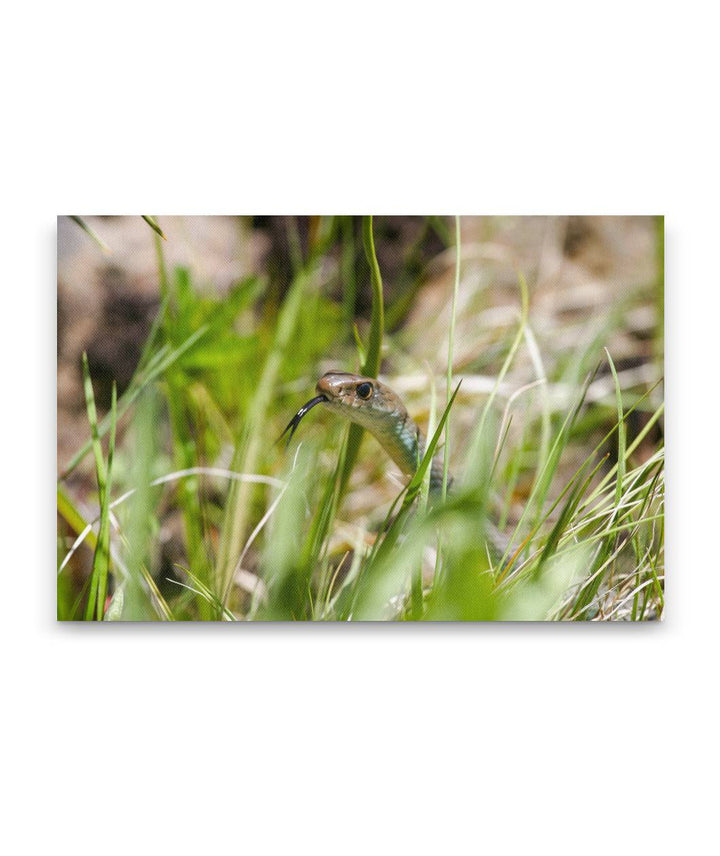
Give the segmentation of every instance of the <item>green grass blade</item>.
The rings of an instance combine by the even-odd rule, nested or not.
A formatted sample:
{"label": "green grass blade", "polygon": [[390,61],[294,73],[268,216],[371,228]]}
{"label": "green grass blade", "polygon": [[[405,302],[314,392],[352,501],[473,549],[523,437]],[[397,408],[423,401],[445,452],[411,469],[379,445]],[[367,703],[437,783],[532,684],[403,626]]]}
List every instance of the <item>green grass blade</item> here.
{"label": "green grass blade", "polygon": [[[213,611],[218,613],[224,620],[231,621],[237,621],[236,616],[228,609],[221,602],[208,586],[195,574],[189,568],[175,562],[175,566],[184,572],[189,578],[193,584],[194,588],[187,586],[183,586],[198,595],[213,608]],[[168,578],[169,582],[182,586],[185,584]]]}
{"label": "green grass blade", "polygon": [[[626,450],[624,457],[626,465],[630,457],[662,415],[664,411],[664,402],[659,405],[646,424]],[[597,486],[580,508],[581,512],[599,497],[606,486],[616,474],[618,466],[617,462],[603,477]],[[648,390],[634,405],[624,412],[623,418],[626,423],[628,418],[639,406],[642,401],[649,395],[652,390]],[[603,438],[601,442],[596,446],[594,452],[598,451],[602,444],[608,441],[617,429],[617,423]]]}
{"label": "green grass blade", "polygon": [[110,543],[109,532],[109,483],[108,474],[114,450],[116,415],[116,397],[114,392],[110,416],[111,444],[107,467],[104,459],[98,426],[96,406],[86,353],[83,353],[83,382],[86,401],[86,408],[91,430],[91,445],[94,452],[100,509],[100,528],[93,559],[88,599],[85,612],[85,620],[102,619],[109,566]]}
{"label": "green grass blade", "polygon": [[613,376],[615,387],[617,411],[618,441],[618,459],[615,501],[616,505],[620,504],[623,482],[625,476],[626,466],[625,454],[626,452],[626,428],[623,415],[623,409],[622,394],[615,365],[608,349],[606,347],[605,350]]}
{"label": "green grass blade", "polygon": [[371,273],[372,302],[371,313],[371,320],[366,360],[362,367],[362,374],[372,377],[376,377],[380,367],[382,344],[384,328],[384,306],[382,280],[374,245],[372,216],[363,217],[363,245]]}
{"label": "green grass blade", "polygon": [[[377,377],[380,368],[382,344],[384,329],[384,305],[382,280],[374,245],[372,216],[363,217],[362,232],[364,249],[371,273],[372,305],[369,337],[365,360],[361,367],[361,374],[370,377]],[[356,461],[364,431],[359,425],[352,424],[347,437],[345,461],[341,477],[340,493],[344,493]]]}
{"label": "green grass blade", "polygon": [[[80,511],[60,485],[57,485],[57,512],[63,518],[73,531],[78,536],[86,530],[88,523],[82,515]],[[94,549],[97,539],[91,528],[86,537],[89,546]]]}
{"label": "green grass blade", "polygon": [[470,445],[470,451],[466,468],[467,474],[467,479],[470,484],[476,484],[481,480],[484,468],[484,464],[481,453],[483,447],[485,427],[489,413],[500,386],[508,372],[523,338],[529,312],[529,294],[526,280],[523,275],[519,273],[518,277],[521,299],[521,315],[518,329],[488,398],[484,406]]}
{"label": "green grass blade", "polygon": [[164,240],[167,240],[166,236],[157,222],[154,218],[148,215],[141,215],[143,220],[145,221],[158,236]]}
{"label": "green grass blade", "polygon": [[553,528],[533,571],[533,576],[535,580],[539,579],[543,567],[555,551],[563,534],[569,525],[581,498],[605,460],[604,457],[582,482],[578,480],[571,492]]}
{"label": "green grass blade", "polygon": [[103,507],[101,511],[101,524],[100,535],[102,540],[105,559],[102,564],[98,582],[97,613],[96,620],[102,620],[108,585],[110,549],[110,522],[109,518],[116,436],[117,412],[117,393],[115,381],[113,382],[111,395],[110,430],[108,447],[107,474]]}
{"label": "green grass blade", "polygon": [[[446,401],[450,401],[452,385],[457,304],[460,284],[461,264],[462,253],[461,246],[461,235],[460,216],[455,216],[455,247],[456,253],[455,274],[448,339],[448,351],[446,385]],[[450,451],[450,419],[446,424],[443,463],[442,499],[446,499],[448,482]]]}
{"label": "green grass blade", "polygon": [[134,488],[133,500],[123,521],[127,538],[125,551],[126,561],[126,574],[123,610],[123,619],[128,620],[147,620],[157,617],[168,618],[169,608],[162,600],[148,568],[151,562],[151,552],[150,548],[158,491],[148,477],[151,472],[158,453],[158,437],[155,429],[158,419],[158,392],[151,390],[139,401],[128,437],[130,453],[130,478]]}
{"label": "green grass blade", "polygon": [[110,252],[110,249],[103,239],[88,225],[84,219],[78,216],[70,215],[69,219],[76,223],[99,247],[106,254]]}
{"label": "green grass blade", "polygon": [[429,443],[428,443],[422,458],[415,473],[408,484],[406,494],[403,503],[406,506],[411,505],[421,488],[425,473],[430,466],[438,443],[443,433],[453,405],[461,385],[462,381],[459,381],[444,410],[439,423]]}
{"label": "green grass blade", "polygon": [[[357,288],[355,266],[355,239],[353,217],[346,216],[338,218],[339,227],[341,232],[341,280],[345,321],[348,327],[353,327],[357,296]],[[360,362],[365,362],[363,357]]]}
{"label": "green grass blade", "polygon": [[[513,557],[513,561],[507,562],[513,539],[517,538],[533,508],[537,506],[542,507],[544,503],[559,462],[562,452],[566,447],[571,432],[585,399],[593,375],[588,375],[575,405],[565,419],[551,447],[539,476],[536,479],[522,513],[514,529],[511,541],[500,563],[504,566],[500,579],[506,576],[517,554]],[[541,525],[542,520],[547,518],[541,517],[531,531],[530,535],[523,543],[527,545]],[[576,473],[571,482],[575,481],[586,464],[583,464]],[[586,462],[594,457],[595,450],[586,458]],[[565,494],[564,490],[553,505]]]}

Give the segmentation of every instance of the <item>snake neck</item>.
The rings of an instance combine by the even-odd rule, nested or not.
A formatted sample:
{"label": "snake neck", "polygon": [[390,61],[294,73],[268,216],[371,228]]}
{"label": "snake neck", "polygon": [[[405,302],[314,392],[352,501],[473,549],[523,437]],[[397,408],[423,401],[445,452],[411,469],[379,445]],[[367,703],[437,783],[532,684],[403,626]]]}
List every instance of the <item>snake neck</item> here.
{"label": "snake neck", "polygon": [[[325,373],[315,386],[318,396],[301,409],[295,419],[301,418],[307,407],[319,403],[354,423],[359,425],[372,434],[404,474],[411,477],[415,474],[426,447],[426,438],[409,413],[399,396],[391,389],[376,379],[340,372]],[[433,492],[441,490],[443,478],[443,458],[438,455],[431,461],[430,476],[430,487]],[[366,387],[364,392],[370,396],[357,394],[360,387]]]}
{"label": "snake neck", "polygon": [[[410,476],[414,475],[425,451],[426,439],[423,433],[409,415],[405,414],[403,419],[389,420],[383,431],[370,429],[393,460],[405,474]],[[432,460],[430,470],[430,490],[436,492],[441,490],[443,481],[444,461],[442,455],[438,454]],[[452,480],[448,475],[448,487]]]}

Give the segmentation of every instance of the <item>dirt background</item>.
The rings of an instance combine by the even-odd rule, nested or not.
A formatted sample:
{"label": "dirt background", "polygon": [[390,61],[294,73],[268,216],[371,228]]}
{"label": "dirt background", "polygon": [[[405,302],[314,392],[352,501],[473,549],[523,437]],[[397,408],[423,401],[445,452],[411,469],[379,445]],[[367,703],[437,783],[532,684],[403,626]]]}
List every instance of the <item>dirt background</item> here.
{"label": "dirt background", "polygon": [[[615,304],[635,291],[639,296],[612,337],[613,356],[624,377],[639,384],[653,383],[662,373],[661,223],[652,217],[462,217],[462,279],[458,320],[455,371],[473,374],[482,394],[482,355],[493,349],[496,331],[517,322],[518,271],[526,276],[532,294],[532,322],[541,352],[552,360],[582,345],[589,319],[609,313]],[[138,216],[91,216],[83,218],[107,246],[104,250],[69,217],[58,218],[58,421],[57,450],[59,471],[88,436],[81,372],[81,354],[87,352],[100,410],[108,408],[112,381],[116,380],[120,394],[132,378],[160,298],[153,233]],[[421,394],[426,365],[442,376],[447,345],[448,305],[454,275],[453,218],[437,217],[432,229],[421,217],[378,217],[375,226],[375,242],[388,306],[408,292],[409,311],[396,334],[408,354],[405,364],[393,366],[399,392],[411,396]],[[196,287],[222,293],[237,281],[251,274],[269,274],[273,282],[288,285],[292,276],[292,249],[288,240],[289,217],[180,216],[160,218],[168,239],[163,245],[168,267],[188,266]],[[356,316],[360,319],[369,315],[370,290],[358,232]],[[89,457],[70,478],[75,487],[93,489],[94,478]],[[293,218],[301,248],[306,246],[314,218]],[[330,253],[328,263],[340,266],[340,259]],[[523,383],[521,372],[513,381]]]}

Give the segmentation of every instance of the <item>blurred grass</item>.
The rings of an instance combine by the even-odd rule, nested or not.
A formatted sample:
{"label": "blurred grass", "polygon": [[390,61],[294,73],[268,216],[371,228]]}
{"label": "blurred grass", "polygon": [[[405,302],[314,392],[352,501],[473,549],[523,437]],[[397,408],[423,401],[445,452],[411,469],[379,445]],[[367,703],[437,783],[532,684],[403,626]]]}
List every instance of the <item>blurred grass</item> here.
{"label": "blurred grass", "polygon": [[[362,229],[363,247],[370,270],[372,297],[370,327],[367,348],[361,348],[361,352],[364,356],[358,373],[368,377],[377,377],[380,367],[382,344],[384,329],[384,302],[382,280],[376,255],[373,236],[373,218],[367,215],[363,220]],[[349,428],[340,480],[339,494],[344,493],[357,457],[364,432],[361,426],[352,423]]]}
{"label": "blurred grass", "polygon": [[[428,217],[406,259],[400,281],[411,279],[428,233],[456,249],[446,305],[447,339],[436,341],[440,359],[430,372],[444,377],[449,395],[418,474],[403,489],[390,490],[384,474],[390,467],[372,438],[315,410],[288,452],[273,444],[288,419],[310,395],[318,376],[332,366],[376,377],[381,370],[402,380],[419,373],[407,354],[403,330],[423,308],[420,275],[386,309],[373,218],[314,217],[306,234],[293,217],[286,221],[291,277],[287,283],[257,275],[240,280],[223,294],[198,287],[186,266],[168,271],[163,248],[174,236],[154,218],[160,305],[132,383],[102,420],[97,417],[87,363],[83,363],[90,439],[81,442],[58,480],[58,618],[201,620],[530,620],[646,619],[660,617],[664,604],[663,497],[662,401],[646,382],[626,389],[612,349],[630,308],[647,299],[639,287],[605,315],[589,319],[581,348],[554,353],[534,329],[532,291],[522,274],[513,299],[517,322],[494,329],[495,343],[482,351],[491,381],[484,396],[472,391],[473,374],[454,371],[457,341],[473,345],[462,333],[478,317],[471,273],[465,273],[459,223]],[[444,457],[455,478],[446,498],[422,500],[424,468],[446,429]],[[95,457],[97,514],[74,490],[76,472],[91,449]],[[647,300],[656,307],[662,287],[662,250],[659,246],[657,280]],[[651,355],[662,354],[662,326],[656,324]],[[369,284],[369,313],[360,307],[365,275]],[[274,478],[262,483],[238,480],[238,474]],[[430,339],[432,323],[414,328]],[[430,403],[432,381],[418,400]],[[94,551],[88,574],[84,569],[88,548]],[[449,394],[461,374],[463,386]]]}
{"label": "blurred grass", "polygon": [[87,355],[83,352],[83,373],[85,397],[94,453],[100,509],[99,533],[95,547],[87,602],[85,612],[85,620],[103,619],[108,582],[110,555],[110,496],[115,448],[117,413],[117,398],[115,384],[112,389],[112,400],[110,416],[110,432],[107,462],[104,457],[99,435],[94,394],[88,366]]}

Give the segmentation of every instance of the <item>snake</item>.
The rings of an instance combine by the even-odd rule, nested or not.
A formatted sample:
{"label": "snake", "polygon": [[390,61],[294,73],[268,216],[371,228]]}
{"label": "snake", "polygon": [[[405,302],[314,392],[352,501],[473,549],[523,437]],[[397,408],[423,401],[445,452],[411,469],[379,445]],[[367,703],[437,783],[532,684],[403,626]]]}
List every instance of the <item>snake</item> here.
{"label": "snake", "polygon": [[[328,371],[316,383],[316,395],[300,408],[288,424],[278,440],[288,434],[287,444],[289,444],[301,420],[314,406],[321,405],[365,429],[372,434],[404,474],[411,477],[416,471],[425,451],[426,437],[409,414],[399,395],[378,379],[341,371]],[[489,557],[493,563],[500,559],[508,548],[508,541],[491,521],[486,521],[484,532]],[[432,459],[430,470],[430,491],[437,498],[442,487],[444,465],[443,456],[439,454]],[[453,480],[449,473],[446,484],[449,490]]]}
{"label": "snake", "polygon": [[[426,444],[426,437],[408,412],[400,396],[388,386],[375,378],[341,371],[328,371],[318,380],[316,386],[316,396],[301,407],[286,427],[279,439],[288,434],[288,445],[302,418],[315,406],[322,405],[333,412],[365,429],[373,435],[389,456],[406,476],[414,475],[423,456]],[[439,455],[432,459],[430,470],[430,489],[435,492],[440,490],[443,482],[443,458]],[[448,485],[452,481],[448,475]]]}

